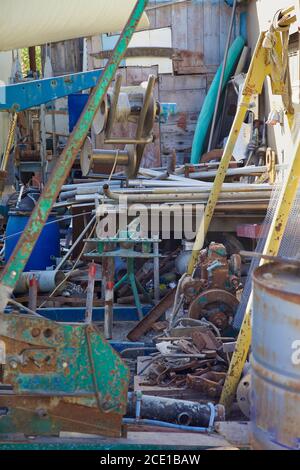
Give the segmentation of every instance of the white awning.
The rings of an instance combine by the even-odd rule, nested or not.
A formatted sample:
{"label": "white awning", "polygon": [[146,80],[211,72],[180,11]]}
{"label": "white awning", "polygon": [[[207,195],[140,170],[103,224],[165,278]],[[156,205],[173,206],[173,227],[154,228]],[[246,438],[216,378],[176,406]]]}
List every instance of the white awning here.
{"label": "white awning", "polygon": [[[81,37],[93,36],[103,33],[118,32],[122,30],[126,23],[137,0],[1,0],[0,50],[2,51],[27,47]],[[149,26],[148,17],[144,14],[138,28],[144,29]]]}

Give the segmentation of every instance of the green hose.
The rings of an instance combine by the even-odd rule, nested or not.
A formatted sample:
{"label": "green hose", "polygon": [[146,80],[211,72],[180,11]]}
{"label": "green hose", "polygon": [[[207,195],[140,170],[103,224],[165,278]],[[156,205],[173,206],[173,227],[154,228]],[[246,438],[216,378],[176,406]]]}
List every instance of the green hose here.
{"label": "green hose", "polygon": [[[213,118],[216,100],[218,95],[218,91],[222,70],[222,63],[217,72],[203,104],[201,112],[198,119],[197,126],[195,131],[192,149],[191,160],[191,164],[197,164],[200,162],[203,152],[206,140]],[[231,46],[228,54],[228,58],[224,77],[223,90],[224,90],[229,80],[233,74],[238,61],[245,45],[245,40],[242,36],[238,36]]]}

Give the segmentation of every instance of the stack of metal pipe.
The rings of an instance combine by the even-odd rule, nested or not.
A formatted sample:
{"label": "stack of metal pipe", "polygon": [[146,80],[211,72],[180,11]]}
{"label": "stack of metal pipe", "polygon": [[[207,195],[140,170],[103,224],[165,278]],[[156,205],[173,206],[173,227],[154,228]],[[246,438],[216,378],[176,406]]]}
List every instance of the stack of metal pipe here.
{"label": "stack of metal pipe", "polygon": [[[165,176],[160,172],[155,170],[141,170],[142,175],[139,178],[127,181],[126,187],[122,187],[122,179],[113,181],[101,180],[95,182],[71,185],[67,185],[63,187],[60,197],[61,201],[71,204],[92,203],[96,200],[110,204],[119,204],[121,197],[126,196],[127,203],[159,204],[160,203],[180,204],[197,203],[205,205],[208,201],[213,184],[208,182],[198,181],[177,175],[166,175],[165,179],[158,179]],[[273,188],[273,186],[269,184],[224,183],[216,211],[235,211],[239,210],[258,211],[265,211],[268,206]]]}

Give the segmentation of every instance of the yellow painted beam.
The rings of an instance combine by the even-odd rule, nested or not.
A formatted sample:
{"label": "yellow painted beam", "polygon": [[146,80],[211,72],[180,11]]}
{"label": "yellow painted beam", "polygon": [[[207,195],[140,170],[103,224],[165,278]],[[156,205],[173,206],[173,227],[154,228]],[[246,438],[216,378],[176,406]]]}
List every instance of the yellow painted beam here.
{"label": "yellow painted beam", "polygon": [[[282,238],[286,229],[290,213],[296,197],[300,181],[300,138],[299,138],[294,157],[282,191],[275,215],[268,236],[264,252],[265,255],[278,256]],[[235,349],[222,393],[220,403],[223,404],[228,412],[233,402],[238,385],[241,378],[244,366],[247,358],[251,343],[251,313],[253,296],[251,294],[247,307],[244,319],[237,342],[236,349]],[[262,261],[261,265],[265,263],[267,261]]]}
{"label": "yellow painted beam", "polygon": [[[187,271],[189,275],[193,275],[205,238],[208,232],[229,166],[232,157],[233,151],[253,95],[262,93],[264,81],[268,75],[271,80],[273,94],[286,96],[287,88],[282,78],[287,51],[283,50],[283,36],[278,30],[272,36],[272,50],[267,47],[269,35],[267,39],[268,32],[261,33],[257,44],[245,82],[243,92],[243,98],[239,106],[223,155],[204,215],[204,231],[202,225],[198,233]],[[266,245],[265,254],[274,255],[278,253],[281,239],[286,227],[290,210],[297,192],[300,174],[300,145],[299,145],[282,195]],[[247,309],[225,384],[221,398],[221,402],[228,410],[234,398],[237,387],[244,367],[251,343],[251,312],[252,298],[251,296]],[[289,108],[288,113],[289,126],[292,126],[294,121],[293,110]],[[290,9],[282,13],[287,16],[291,13]]]}
{"label": "yellow painted beam", "polygon": [[204,239],[208,232],[222,188],[238,137],[247,112],[253,95],[257,94],[261,94],[264,82],[266,77],[270,72],[270,66],[267,52],[262,46],[266,33],[262,33],[257,44],[248,73],[246,79],[243,90],[243,97],[238,109],[219,167],[205,212],[204,217],[204,234],[202,231],[202,225],[197,235],[192,254],[187,271],[189,275],[192,275],[198,260],[199,252],[203,247]]}

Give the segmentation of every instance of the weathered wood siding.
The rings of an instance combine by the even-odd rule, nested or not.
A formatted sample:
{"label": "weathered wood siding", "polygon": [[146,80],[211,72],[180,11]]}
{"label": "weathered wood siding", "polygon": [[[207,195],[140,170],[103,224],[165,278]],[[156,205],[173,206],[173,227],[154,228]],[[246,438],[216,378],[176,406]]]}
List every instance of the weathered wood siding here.
{"label": "weathered wood siding", "polygon": [[189,161],[195,125],[208,89],[215,73],[223,58],[230,18],[231,8],[227,6],[223,0],[203,0],[189,1],[153,9],[154,6],[158,6],[165,3],[157,0],[149,3],[148,15],[150,19],[150,28],[157,28],[172,27],[172,47],[184,51],[186,57],[176,75],[159,75],[159,97],[162,102],[177,102],[177,115],[171,116],[167,124],[161,124],[161,149],[162,163],[165,163],[165,158],[175,149],[177,154],[178,162]]}
{"label": "weathered wood siding", "polygon": [[[147,147],[143,165],[149,167],[165,164],[168,157],[175,150],[179,162],[189,161],[196,122],[204,100],[215,73],[223,58],[231,13],[231,8],[222,0],[188,0],[184,2],[175,2],[171,5],[167,5],[171,0],[151,0],[149,4],[147,13],[150,20],[150,29],[172,28],[172,48],[180,52],[180,60],[173,61],[174,69],[174,74],[159,73],[157,67],[151,67],[151,73],[155,72],[158,80],[157,95],[161,102],[168,102],[177,103],[177,114],[170,117],[167,123],[162,123],[156,129],[157,144]],[[127,67],[127,73],[123,72],[126,84],[136,84],[139,79],[145,80],[150,67]],[[98,52],[106,48],[101,43],[105,44],[110,41],[94,41],[94,46],[90,43],[87,52]],[[89,56],[89,69],[100,64]],[[238,18],[234,33],[239,30]]]}

